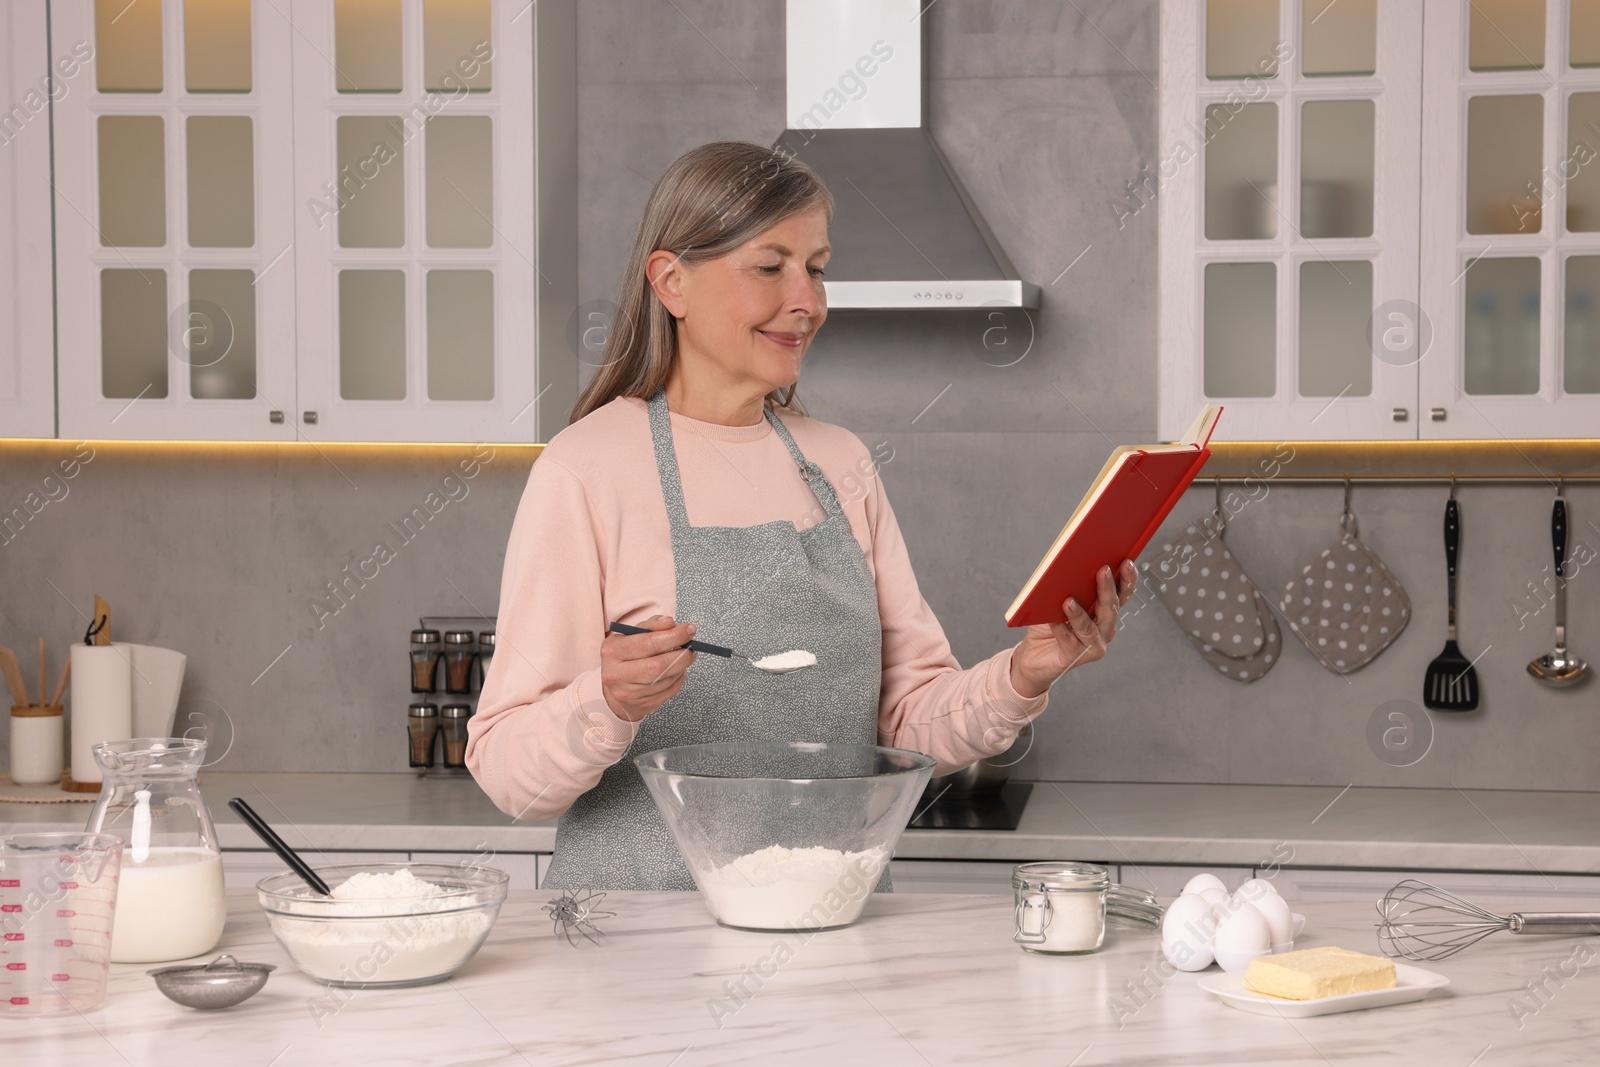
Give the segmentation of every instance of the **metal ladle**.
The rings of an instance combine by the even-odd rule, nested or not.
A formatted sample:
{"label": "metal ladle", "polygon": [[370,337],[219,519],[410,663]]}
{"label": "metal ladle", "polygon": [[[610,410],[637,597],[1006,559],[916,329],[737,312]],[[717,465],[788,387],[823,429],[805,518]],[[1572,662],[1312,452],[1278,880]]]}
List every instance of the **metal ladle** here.
{"label": "metal ladle", "polygon": [[1559,492],[1553,506],[1551,527],[1555,564],[1555,649],[1550,653],[1536,658],[1528,663],[1527,670],[1537,681],[1554,688],[1565,688],[1581,681],[1589,674],[1589,664],[1568,652],[1566,644],[1566,578],[1564,572],[1566,549],[1566,504]]}

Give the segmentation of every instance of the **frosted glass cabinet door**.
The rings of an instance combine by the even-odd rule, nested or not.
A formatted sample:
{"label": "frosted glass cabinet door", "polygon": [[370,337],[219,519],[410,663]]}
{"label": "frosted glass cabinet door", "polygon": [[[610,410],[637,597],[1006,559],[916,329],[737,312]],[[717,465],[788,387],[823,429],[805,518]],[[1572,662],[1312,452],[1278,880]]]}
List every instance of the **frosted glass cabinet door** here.
{"label": "frosted glass cabinet door", "polygon": [[296,99],[295,196],[316,206],[297,215],[298,281],[298,433],[311,440],[431,441],[535,440],[539,429],[530,407],[538,395],[533,311],[538,303],[533,193],[533,17],[519,17],[527,5],[486,0],[294,0]]}
{"label": "frosted glass cabinet door", "polygon": [[[46,100],[36,90],[49,73],[45,0],[9,0],[0,9],[0,97],[15,107],[0,133],[0,437],[52,437],[55,433],[55,402],[51,278],[49,116]],[[79,79],[87,77],[78,57],[58,49]],[[0,542],[7,541],[18,532],[0,527]]]}
{"label": "frosted glass cabinet door", "polygon": [[1425,187],[1420,265],[1422,303],[1433,328],[1433,352],[1417,366],[1423,439],[1593,438],[1600,429],[1600,363],[1597,358],[1595,303],[1600,294],[1600,176],[1600,5],[1591,0],[1452,0],[1427,6],[1423,158],[1444,177]]}
{"label": "frosted glass cabinet door", "polygon": [[291,26],[264,0],[84,0],[51,5],[52,35],[60,55],[80,48],[97,56],[92,75],[80,75],[54,100],[55,188],[60,434],[114,439],[287,440],[294,436],[295,373],[292,136]]}
{"label": "frosted glass cabinet door", "polygon": [[1160,434],[1174,440],[1207,402],[1225,407],[1216,440],[1377,439],[1416,438],[1417,352],[1391,350],[1389,339],[1417,333],[1417,222],[1423,4],[1415,0],[1196,0],[1160,5],[1162,53],[1160,92]]}

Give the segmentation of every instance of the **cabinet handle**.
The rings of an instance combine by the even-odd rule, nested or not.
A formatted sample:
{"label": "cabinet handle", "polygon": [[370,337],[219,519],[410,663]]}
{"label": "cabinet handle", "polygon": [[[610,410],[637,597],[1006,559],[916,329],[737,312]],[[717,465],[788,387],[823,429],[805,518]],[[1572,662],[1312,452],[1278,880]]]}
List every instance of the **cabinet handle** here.
{"label": "cabinet handle", "polygon": [[280,410],[273,410],[269,412],[269,421],[273,424],[282,424],[285,420],[284,412]]}
{"label": "cabinet handle", "polygon": [[307,424],[316,424],[318,421],[318,414],[316,411],[308,410],[303,412],[303,422]]}
{"label": "cabinet handle", "polygon": [[1403,422],[1407,421],[1409,414],[1408,409],[1403,407],[1395,407],[1392,412],[1393,420],[1397,422]]}
{"label": "cabinet handle", "polygon": [[1433,422],[1442,422],[1446,420],[1446,409],[1441,407],[1435,407],[1430,410],[1430,416]]}

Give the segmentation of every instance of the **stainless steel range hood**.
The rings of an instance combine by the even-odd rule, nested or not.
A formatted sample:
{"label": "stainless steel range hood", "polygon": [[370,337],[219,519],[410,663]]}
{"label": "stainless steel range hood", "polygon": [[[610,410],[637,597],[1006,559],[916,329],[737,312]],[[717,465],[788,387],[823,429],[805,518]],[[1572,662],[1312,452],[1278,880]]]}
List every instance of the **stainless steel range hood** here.
{"label": "stainless steel range hood", "polygon": [[837,206],[829,237],[834,250],[825,281],[830,309],[1039,307],[1039,286],[1022,281],[924,124],[925,95],[922,80],[923,25],[917,0],[786,0],[788,127],[774,144],[814,167],[833,195]]}

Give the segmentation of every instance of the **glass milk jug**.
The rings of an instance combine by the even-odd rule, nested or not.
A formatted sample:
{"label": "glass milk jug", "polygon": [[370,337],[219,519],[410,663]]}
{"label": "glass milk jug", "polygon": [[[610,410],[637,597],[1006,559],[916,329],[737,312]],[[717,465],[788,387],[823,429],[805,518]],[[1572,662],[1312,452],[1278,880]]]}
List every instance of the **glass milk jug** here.
{"label": "glass milk jug", "polygon": [[110,961],[118,963],[166,962],[207,954],[220,939],[226,916],[224,880],[214,825],[196,781],[206,751],[205,741],[180,738],[145,738],[96,743],[91,749],[104,777],[101,791],[86,830],[114,834],[125,840],[112,931]]}

